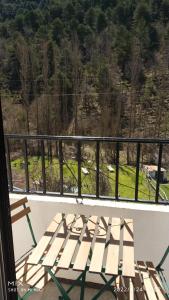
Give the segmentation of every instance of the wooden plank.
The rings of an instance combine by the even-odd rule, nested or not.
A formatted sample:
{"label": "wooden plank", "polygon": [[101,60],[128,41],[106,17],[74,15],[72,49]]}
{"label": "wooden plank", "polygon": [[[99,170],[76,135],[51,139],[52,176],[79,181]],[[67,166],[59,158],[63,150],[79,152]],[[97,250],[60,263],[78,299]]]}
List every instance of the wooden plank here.
{"label": "wooden plank", "polygon": [[23,275],[27,273],[32,267],[32,266],[25,263],[26,264],[23,264],[21,268],[16,272],[16,279],[18,280],[23,277]]}
{"label": "wooden plank", "polygon": [[120,240],[120,230],[121,222],[120,218],[112,218],[111,222],[110,239],[108,247],[107,257],[106,261],[105,274],[114,275],[112,274],[117,275],[118,273],[119,258]]}
{"label": "wooden plank", "polygon": [[75,270],[82,271],[85,269],[87,262],[89,254],[91,247],[92,242],[95,232],[98,218],[97,216],[91,216],[88,220],[84,235],[83,236],[82,241],[79,248],[74,264],[73,269]]}
{"label": "wooden plank", "polygon": [[59,226],[61,222],[62,220],[63,222],[64,216],[61,214],[57,214],[47,229],[47,230],[44,235],[41,239],[36,247],[33,251],[28,260],[28,264],[38,264],[43,254],[49,243],[53,237],[54,234]]}
{"label": "wooden plank", "polygon": [[[40,279],[44,277],[47,272],[46,273],[45,267],[42,267],[41,264],[39,270],[35,273],[34,274],[28,281],[27,279],[27,284],[29,284],[31,286],[35,286],[35,285]],[[35,268],[39,266],[39,265],[35,266],[33,267]]]}
{"label": "wooden plank", "polygon": [[26,273],[24,271],[22,275],[23,276],[20,276],[21,272],[18,274],[19,281],[24,283],[28,283],[31,278],[41,269],[41,265],[39,264],[40,265],[33,266],[29,266]]}
{"label": "wooden plank", "polygon": [[46,232],[49,232],[54,233],[60,224],[62,220],[63,221],[65,217],[65,216],[64,214],[58,213],[59,214],[55,214],[57,215],[55,216],[50,224],[47,229]]}
{"label": "wooden plank", "polygon": [[25,259],[20,262],[15,266],[15,270],[16,272],[23,267],[26,263],[28,259],[28,257],[25,258]]}
{"label": "wooden plank", "polygon": [[131,219],[126,219],[124,220],[123,235],[123,266],[122,275],[125,276],[133,277],[135,276],[134,259],[134,244],[133,225],[133,220]]}
{"label": "wooden plank", "polygon": [[[99,223],[99,225],[97,231],[96,238],[95,242],[92,256],[89,269],[89,272],[97,273],[101,272],[102,268],[104,254],[106,241],[107,237],[108,226],[108,222],[109,218],[107,217],[101,217]],[[99,252],[99,256],[98,254]]]}
{"label": "wooden plank", "polygon": [[148,269],[152,283],[154,287],[159,300],[163,300],[166,299],[165,293],[161,282],[156,270],[152,262],[146,262],[146,265]]}
{"label": "wooden plank", "polygon": [[[27,265],[26,263],[27,269],[26,274],[22,267],[16,275],[16,279],[31,286],[31,287],[35,287],[38,289],[42,289],[47,283],[51,278],[51,277],[47,271],[39,264],[40,265],[35,266]],[[57,267],[55,267],[51,269],[55,275]]]}
{"label": "wooden plank", "polygon": [[12,224],[16,222],[17,221],[31,212],[30,208],[28,207],[25,209],[24,209],[11,217],[11,220]]}
{"label": "wooden plank", "polygon": [[68,230],[73,224],[75,217],[75,216],[71,214],[67,216],[59,230],[58,229],[57,235],[52,244],[42,264],[42,265],[47,266],[53,267],[51,266],[53,266],[60,251],[64,242],[69,231]]}
{"label": "wooden plank", "polygon": [[149,299],[153,300],[157,300],[157,298],[152,284],[149,274],[147,269],[146,271],[146,267],[144,263],[145,262],[139,261],[136,263],[138,264],[138,268],[143,278],[143,280],[145,288],[148,298]]}
{"label": "wooden plank", "polygon": [[132,282],[134,287],[135,295],[137,300],[145,300],[147,299],[144,292],[143,286],[138,270],[137,271],[136,269],[135,276],[136,277],[132,278]]}
{"label": "wooden plank", "polygon": [[43,266],[47,266],[52,267],[54,264],[59,253],[61,249],[65,239],[63,238],[56,238],[52,244],[52,245],[47,254],[42,264]]}
{"label": "wooden plank", "polygon": [[21,206],[22,205],[26,204],[28,202],[27,197],[25,197],[19,200],[20,201],[15,202],[10,205],[10,209],[11,211]]}
{"label": "wooden plank", "polygon": [[116,295],[118,300],[126,300],[125,294],[123,290],[124,286],[123,288],[122,279],[122,278],[123,277],[119,276],[116,278],[115,285],[116,285],[115,289]]}
{"label": "wooden plank", "polygon": [[135,299],[134,294],[134,287],[132,281],[132,280],[133,279],[129,278],[129,300],[134,300]]}
{"label": "wooden plank", "polygon": [[[42,276],[40,280],[38,280],[35,284],[34,282],[34,287],[35,287],[40,290],[45,287],[45,286],[49,281],[51,278],[50,274],[47,272],[43,275],[45,276]],[[52,270],[53,274],[55,274],[57,269],[57,267],[53,267]]]}
{"label": "wooden plank", "polygon": [[131,278],[127,277],[122,277],[121,275],[122,279],[122,283],[123,281],[122,288],[123,293],[125,293],[126,299],[133,300],[134,300],[134,288]]}
{"label": "wooden plank", "polygon": [[84,219],[82,216],[78,216],[76,220],[75,224],[74,224],[72,229],[68,240],[66,244],[61,257],[58,264],[58,267],[64,269],[68,269],[70,265],[73,255],[82,231],[84,226]]}

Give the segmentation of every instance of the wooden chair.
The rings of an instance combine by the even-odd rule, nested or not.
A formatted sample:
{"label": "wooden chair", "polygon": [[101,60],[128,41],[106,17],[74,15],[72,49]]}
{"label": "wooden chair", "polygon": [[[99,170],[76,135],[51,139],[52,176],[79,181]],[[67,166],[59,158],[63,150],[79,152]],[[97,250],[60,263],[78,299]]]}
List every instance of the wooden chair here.
{"label": "wooden chair", "polygon": [[23,255],[16,263],[16,276],[18,292],[18,300],[23,300],[28,298],[33,292],[38,291],[43,288],[50,279],[50,278],[46,271],[44,267],[39,264],[40,265],[34,266],[28,265],[27,262],[34,248],[37,244],[33,230],[31,222],[29,215],[31,211],[30,207],[28,206],[27,205],[28,201],[26,196],[18,201],[15,202],[10,205],[11,214],[11,218],[12,224],[13,224],[18,221],[19,221],[25,217],[29,228],[33,243],[32,248]]}
{"label": "wooden chair", "polygon": [[135,277],[117,276],[115,284],[114,289],[116,296],[118,300],[136,300],[134,299],[141,300],[158,300],[169,299],[169,287],[165,278],[163,271],[162,266],[169,252],[169,247],[168,247],[159,265],[155,268],[153,263],[148,261],[144,262],[145,261],[135,261]]}

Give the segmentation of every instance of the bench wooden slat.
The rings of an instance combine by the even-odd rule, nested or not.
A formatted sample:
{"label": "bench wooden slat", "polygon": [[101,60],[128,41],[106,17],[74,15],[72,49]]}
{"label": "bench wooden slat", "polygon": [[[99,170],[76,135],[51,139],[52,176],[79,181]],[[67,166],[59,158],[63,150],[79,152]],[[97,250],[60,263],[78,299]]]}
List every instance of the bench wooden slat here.
{"label": "bench wooden slat", "polygon": [[11,220],[12,224],[16,222],[17,221],[31,212],[30,208],[28,207],[24,209],[11,217]]}
{"label": "bench wooden slat", "polygon": [[155,268],[152,262],[146,262],[146,265],[148,269],[153,285],[158,296],[159,300],[163,300],[166,299],[162,284]]}
{"label": "bench wooden slat", "polygon": [[121,275],[122,281],[122,286],[124,287],[123,292],[125,293],[126,299],[134,300],[133,296],[134,297],[133,293],[134,291],[133,285],[131,281],[131,278],[129,277],[122,277]]}
{"label": "bench wooden slat", "polygon": [[[89,269],[89,272],[97,273],[101,272],[102,268],[104,254],[106,241],[107,237],[108,223],[109,218],[107,217],[101,217],[100,220],[99,225],[97,231],[98,229],[97,235],[96,233],[96,238],[95,242],[92,256]],[[98,254],[99,252],[99,256]]]}
{"label": "bench wooden slat", "polygon": [[27,283],[28,283],[29,280],[41,269],[41,265],[39,264],[40,265],[31,266],[25,265],[29,267],[28,268],[25,273],[24,271],[22,275],[23,276],[20,276],[21,272],[18,272],[18,277],[20,282]]}
{"label": "bench wooden slat", "polygon": [[146,300],[146,297],[144,291],[142,282],[138,271],[136,269],[135,276],[136,277],[132,278],[132,282],[135,289],[135,291],[136,299],[141,300]]}
{"label": "bench wooden slat", "polygon": [[129,278],[129,300],[134,300],[135,299],[134,292],[134,288],[133,283],[131,278]]}
{"label": "bench wooden slat", "polygon": [[[44,271],[44,276],[41,277],[40,280],[39,280],[35,283],[36,282],[32,282],[34,283],[34,287],[36,287],[36,288],[41,290],[49,281],[51,278],[50,274],[47,272],[45,273]],[[52,270],[52,271],[55,275],[57,267],[53,267]]]}
{"label": "bench wooden slat", "polygon": [[33,251],[28,260],[28,264],[34,264],[34,265],[38,264],[43,254],[49,243],[53,237],[53,236],[55,232],[59,226],[64,217],[62,214],[57,214],[47,229],[47,230],[44,235],[39,242],[37,246]]}
{"label": "bench wooden slat", "polygon": [[32,266],[25,263],[17,272],[16,270],[16,279],[18,280],[23,277],[23,275],[27,273],[32,267]]}
{"label": "bench wooden slat", "polygon": [[143,278],[143,280],[146,291],[148,298],[149,299],[153,300],[157,300],[157,298],[151,281],[148,271],[147,272],[146,267],[144,263],[145,262],[139,261],[136,263],[138,264],[138,268]]}
{"label": "bench wooden slat", "polygon": [[107,257],[105,270],[105,274],[114,275],[112,274],[117,275],[118,273],[119,257],[120,241],[120,230],[121,222],[120,218],[112,218],[111,225],[110,235],[110,239],[108,247]]}
{"label": "bench wooden slat", "polygon": [[42,265],[47,266],[53,267],[51,266],[53,266],[58,255],[60,251],[68,233],[68,228],[70,227],[71,229],[71,225],[72,225],[75,218],[75,216],[71,214],[67,215],[67,216],[59,230],[58,229],[57,235],[50,248],[42,264]]}
{"label": "bench wooden slat", "polygon": [[19,200],[20,201],[15,202],[10,205],[10,209],[11,211],[27,203],[28,201],[27,197],[25,197]]}
{"label": "bench wooden slat", "polygon": [[60,213],[57,213],[55,217],[54,217],[52,221],[48,227],[46,231],[47,232],[55,233],[55,232],[61,223],[65,218],[65,215]]}
{"label": "bench wooden slat", "polygon": [[28,259],[28,257],[25,258],[25,259],[18,263],[15,267],[15,271],[18,272],[19,270],[20,269],[25,265]]}
{"label": "bench wooden slat", "polygon": [[28,284],[33,287],[34,287],[37,282],[44,277],[47,272],[45,269],[45,267],[42,267],[40,264],[40,268],[28,281],[27,279],[27,284]]}
{"label": "bench wooden slat", "polygon": [[54,264],[59,253],[61,249],[65,239],[63,238],[58,238],[60,237],[56,238],[52,244],[52,245],[47,254],[42,264],[43,266],[47,266],[52,267]]}
{"label": "bench wooden slat", "polygon": [[117,291],[116,289],[116,295],[118,300],[126,300],[125,294],[123,290],[123,287],[122,280],[121,276],[118,276],[116,279],[115,283]]}
{"label": "bench wooden slat", "polygon": [[84,223],[82,216],[78,216],[76,220],[74,226],[73,224],[72,232],[71,232],[68,240],[66,244],[60,259],[58,264],[58,268],[67,269],[69,268],[73,255],[75,251],[76,245],[77,247],[78,241],[79,239],[83,229]]}
{"label": "bench wooden slat", "polygon": [[[51,277],[47,271],[45,272],[41,265],[40,264],[36,266],[28,265],[27,262],[27,257],[25,260],[21,262],[18,266],[18,271],[16,271],[16,279],[24,284],[24,283],[28,285],[28,283],[31,287],[35,287],[38,289],[42,289],[48,282],[51,278]],[[53,273],[56,273],[57,266],[52,268]]]}
{"label": "bench wooden slat", "polygon": [[98,217],[96,216],[91,216],[88,220],[84,235],[77,254],[74,264],[73,269],[75,270],[82,271],[85,269],[87,262],[91,246],[95,233]]}
{"label": "bench wooden slat", "polygon": [[135,276],[134,257],[134,245],[133,226],[133,220],[131,219],[126,219],[124,220],[123,235],[123,266],[122,275],[124,276],[133,277]]}

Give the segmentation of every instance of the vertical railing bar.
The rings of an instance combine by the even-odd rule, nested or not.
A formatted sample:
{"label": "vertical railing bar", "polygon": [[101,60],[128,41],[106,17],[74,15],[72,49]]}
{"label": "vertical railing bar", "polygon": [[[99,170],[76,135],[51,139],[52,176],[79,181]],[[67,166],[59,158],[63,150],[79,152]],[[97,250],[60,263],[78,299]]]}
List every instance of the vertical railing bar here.
{"label": "vertical railing bar", "polygon": [[77,152],[78,168],[78,197],[81,197],[81,143],[82,142],[78,141],[77,146]]}
{"label": "vertical railing bar", "polygon": [[156,189],[155,202],[158,203],[159,193],[160,183],[160,179],[161,169],[162,157],[163,145],[161,142],[159,145],[159,150],[158,163],[158,167],[157,178]]}
{"label": "vertical railing bar", "polygon": [[137,145],[137,150],[136,165],[136,173],[135,188],[135,201],[138,201],[138,195],[139,179],[140,163],[140,152],[141,146],[139,142]]}
{"label": "vertical railing bar", "polygon": [[7,165],[7,169],[9,184],[9,188],[10,192],[13,192],[13,186],[12,173],[11,162],[10,153],[10,149],[9,142],[8,138],[5,138],[6,153]]}
{"label": "vertical railing bar", "polygon": [[100,175],[99,177],[100,167],[100,143],[98,140],[96,143],[96,197],[99,198],[99,183]]}
{"label": "vertical railing bar", "polygon": [[25,176],[26,188],[26,192],[29,193],[29,176],[28,161],[28,153],[27,144],[27,140],[25,139],[23,140],[23,144],[24,148],[23,146],[24,158],[24,162]]}
{"label": "vertical railing bar", "polygon": [[55,146],[56,156],[56,160],[59,156],[58,149],[58,141],[55,141]]}
{"label": "vertical railing bar", "polygon": [[119,196],[118,190],[119,184],[119,142],[117,142],[116,145],[116,173],[115,188],[115,199],[118,200]]}
{"label": "vertical railing bar", "polygon": [[41,140],[41,158],[42,168],[42,172],[43,188],[43,194],[46,194],[46,174],[45,159],[45,153],[44,140]]}
{"label": "vertical railing bar", "polygon": [[63,152],[62,145],[62,141],[59,141],[59,159],[60,173],[60,195],[63,195]]}

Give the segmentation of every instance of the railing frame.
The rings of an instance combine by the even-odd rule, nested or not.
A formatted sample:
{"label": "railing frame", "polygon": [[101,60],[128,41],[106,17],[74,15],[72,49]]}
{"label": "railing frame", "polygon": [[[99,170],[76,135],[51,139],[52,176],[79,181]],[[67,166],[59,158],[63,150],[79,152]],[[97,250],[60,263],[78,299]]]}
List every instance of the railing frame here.
{"label": "railing frame", "polygon": [[[162,161],[163,145],[169,144],[169,139],[164,139],[136,138],[105,137],[98,137],[76,136],[59,136],[37,135],[8,134],[7,134],[5,135],[6,155],[8,172],[8,176],[9,188],[10,192],[14,192],[12,177],[11,161],[10,150],[10,140],[21,140],[23,143],[23,150],[25,174],[25,178],[26,186],[24,191],[17,191],[17,193],[24,193],[28,194],[31,193],[29,183],[28,151],[28,141],[32,140],[40,142],[41,148],[42,177],[43,187],[43,191],[41,192],[36,191],[35,194],[41,194],[55,196],[65,196],[81,198],[83,197],[100,199],[115,200],[131,202],[135,201],[140,203],[159,204],[169,204],[169,201],[159,201],[160,181],[160,173]],[[158,165],[158,173],[156,186],[155,201],[147,201],[138,198],[139,186],[140,158],[141,152],[141,148],[143,144],[155,144],[159,146]],[[136,144],[136,171],[135,190],[135,194],[134,199],[123,198],[119,197],[119,161],[120,145],[124,143]],[[99,187],[100,179],[100,143],[113,143],[115,146],[115,151],[116,155],[115,162],[116,167],[115,172],[115,197],[103,196],[100,195],[100,185]],[[95,195],[82,195],[82,189],[81,166],[82,160],[81,153],[82,143],[87,142],[95,142],[96,164],[96,191]],[[63,186],[64,182],[63,165],[64,164],[63,157],[63,143],[68,142],[75,143],[77,146],[77,150],[76,157],[77,155],[78,173],[77,181],[78,185],[78,194],[64,193],[64,189]],[[58,143],[58,154],[60,173],[60,192],[56,193],[48,192],[46,186],[45,156],[45,149],[44,142],[46,141],[50,141]]]}

